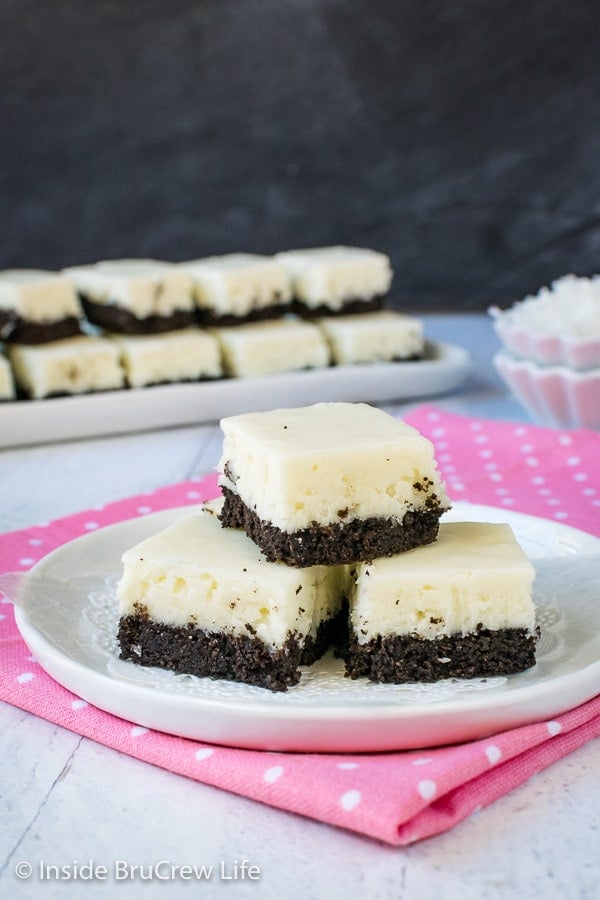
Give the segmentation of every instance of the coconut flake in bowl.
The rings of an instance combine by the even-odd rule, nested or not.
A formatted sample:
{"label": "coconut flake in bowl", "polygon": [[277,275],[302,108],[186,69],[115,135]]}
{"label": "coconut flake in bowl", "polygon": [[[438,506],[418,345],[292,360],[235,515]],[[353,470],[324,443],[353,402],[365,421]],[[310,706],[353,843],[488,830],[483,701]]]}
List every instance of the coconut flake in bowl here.
{"label": "coconut flake in bowl", "polygon": [[551,283],[551,287],[544,287],[534,296],[528,296],[505,311],[492,306],[488,311],[493,318],[496,331],[507,348],[518,357],[546,365],[564,364],[578,370],[592,369],[600,366],[600,275],[592,278],[567,275]]}

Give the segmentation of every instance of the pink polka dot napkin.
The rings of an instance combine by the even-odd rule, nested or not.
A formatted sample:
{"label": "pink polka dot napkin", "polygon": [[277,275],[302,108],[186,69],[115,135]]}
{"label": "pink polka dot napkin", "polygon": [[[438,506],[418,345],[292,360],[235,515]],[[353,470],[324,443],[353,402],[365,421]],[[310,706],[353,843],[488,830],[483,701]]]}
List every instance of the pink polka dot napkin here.
{"label": "pink polka dot napkin", "polygon": [[[600,696],[553,720],[529,725],[466,744],[428,750],[351,755],[275,753],[233,749],[205,744],[152,731],[99,710],[58,685],[38,665],[19,636],[8,600],[0,604],[0,699],[134,757],[188,777],[291,811],[396,845],[405,845],[447,830],[600,733]],[[600,535],[600,434],[583,431],[562,431],[455,416],[430,406],[420,406],[406,419],[434,441],[439,464],[451,497],[539,515]],[[217,493],[216,478],[212,475],[200,481],[182,483],[59,520],[0,536],[0,571],[25,570],[52,549],[77,536],[115,522],[171,507],[195,503]]]}

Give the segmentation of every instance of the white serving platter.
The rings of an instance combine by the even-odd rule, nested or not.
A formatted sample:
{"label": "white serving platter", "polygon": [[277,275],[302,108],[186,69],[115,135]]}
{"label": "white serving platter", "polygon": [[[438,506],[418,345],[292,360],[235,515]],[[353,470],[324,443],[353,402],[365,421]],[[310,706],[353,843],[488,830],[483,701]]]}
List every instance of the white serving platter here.
{"label": "white serving platter", "polygon": [[0,587],[16,604],[16,622],[27,645],[40,664],[55,680],[97,707],[142,726],[201,741],[255,749],[316,752],[364,752],[422,748],[475,739],[531,722],[548,720],[594,697],[600,690],[600,539],[557,522],[498,509],[458,502],[445,519],[507,522],[536,567],[535,597],[541,634],[535,667],[515,676],[468,680],[448,680],[430,685],[385,685],[344,678],[342,662],[330,655],[303,671],[300,683],[283,694],[227,681],[202,679],[140,666],[119,660],[116,633],[118,617],[115,589],[122,551],[193,511],[193,507],[169,510],[110,526],[70,542],[45,557],[26,576],[0,576]]}
{"label": "white serving platter", "polygon": [[427,342],[425,359],[416,361],[332,367],[246,379],[233,378],[208,382],[166,385],[77,396],[0,403],[0,447],[27,445],[185,425],[214,422],[224,416],[285,406],[298,406],[319,401],[349,401],[380,402],[427,397],[450,392],[460,385],[468,375],[471,364],[468,352],[455,344]]}

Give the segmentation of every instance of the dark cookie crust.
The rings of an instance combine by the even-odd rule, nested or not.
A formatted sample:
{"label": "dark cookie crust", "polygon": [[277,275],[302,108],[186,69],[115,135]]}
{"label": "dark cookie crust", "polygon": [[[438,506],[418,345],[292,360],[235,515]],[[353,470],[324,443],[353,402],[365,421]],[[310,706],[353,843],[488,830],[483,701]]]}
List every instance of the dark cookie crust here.
{"label": "dark cookie crust", "polygon": [[206,632],[190,624],[186,626],[170,626],[151,620],[141,606],[139,612],[120,618],[118,633],[121,659],[130,660],[143,666],[155,666],[182,674],[229,680],[250,684],[276,691],[285,691],[300,680],[299,665],[311,665],[326,651],[331,641],[336,638],[340,624],[339,617],[320,624],[315,639],[309,636],[302,646],[296,635],[290,635],[281,649],[273,651],[252,633],[253,629],[248,625],[248,635],[234,635],[223,632]]}
{"label": "dark cookie crust", "polygon": [[14,327],[16,315],[13,311],[2,309],[0,309],[0,340],[7,339]]}
{"label": "dark cookie crust", "polygon": [[85,313],[90,322],[109,331],[125,334],[155,334],[184,328],[196,323],[195,310],[176,310],[167,316],[153,315],[139,319],[129,310],[121,306],[98,303],[81,295],[81,302]]}
{"label": "dark cookie crust", "polygon": [[242,528],[260,549],[269,561],[283,561],[288,565],[300,568],[316,565],[336,565],[361,561],[369,561],[375,558],[389,556],[432,542],[436,539],[439,528],[439,518],[444,511],[435,495],[428,496],[426,508],[421,511],[408,511],[402,521],[386,518],[373,518],[321,525],[315,522],[311,527],[294,532],[284,532],[277,527],[260,519],[255,512],[247,507],[236,493],[223,486],[224,502],[220,517],[223,527]]}
{"label": "dark cookie crust", "polygon": [[77,317],[73,316],[51,322],[37,322],[17,317],[7,338],[8,342],[30,345],[38,345],[77,336],[82,334],[80,321]]}
{"label": "dark cookie crust", "polygon": [[256,321],[263,321],[280,318],[291,311],[291,302],[285,303],[281,302],[268,306],[249,310],[246,314],[239,316],[232,314],[216,314],[213,310],[206,308],[198,308],[196,312],[196,319],[199,325],[207,327],[224,327],[233,326]]}
{"label": "dark cookie crust", "polygon": [[355,635],[350,635],[348,646],[341,655],[345,658],[345,674],[353,679],[365,676],[371,681],[384,683],[433,682],[447,678],[476,678],[511,675],[526,670],[535,664],[535,646],[538,638],[524,629],[511,628],[494,631],[480,628],[475,632],[465,635],[444,636],[431,640],[413,636],[380,636],[363,644],[359,643]]}
{"label": "dark cookie crust", "polygon": [[347,299],[343,304],[341,308],[332,308],[324,303],[314,307],[309,307],[300,300],[294,299],[292,303],[292,312],[304,318],[309,318],[329,316],[339,316],[377,311],[383,308],[385,297],[388,295],[377,295],[370,299],[352,298]]}

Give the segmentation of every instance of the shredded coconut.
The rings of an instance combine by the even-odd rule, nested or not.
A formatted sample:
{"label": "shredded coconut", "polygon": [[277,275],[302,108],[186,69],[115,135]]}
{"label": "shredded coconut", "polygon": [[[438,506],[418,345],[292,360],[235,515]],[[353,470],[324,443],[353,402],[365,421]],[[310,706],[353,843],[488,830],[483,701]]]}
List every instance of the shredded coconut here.
{"label": "shredded coconut", "polygon": [[569,274],[555,281],[548,287],[542,287],[536,295],[532,295],[515,304],[507,312],[494,307],[490,312],[496,319],[503,319],[506,326],[519,327],[545,334],[583,338],[600,336],[600,274],[590,278]]}

